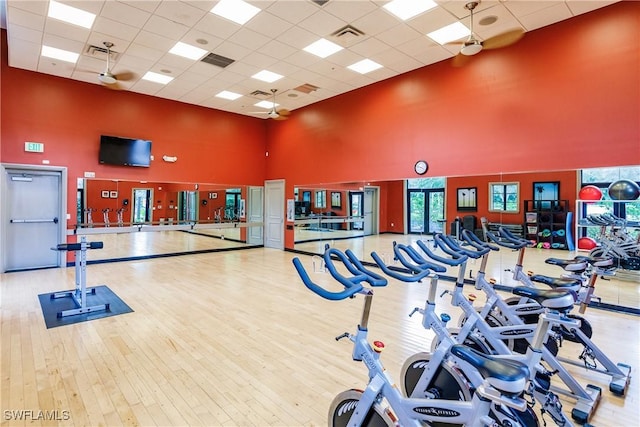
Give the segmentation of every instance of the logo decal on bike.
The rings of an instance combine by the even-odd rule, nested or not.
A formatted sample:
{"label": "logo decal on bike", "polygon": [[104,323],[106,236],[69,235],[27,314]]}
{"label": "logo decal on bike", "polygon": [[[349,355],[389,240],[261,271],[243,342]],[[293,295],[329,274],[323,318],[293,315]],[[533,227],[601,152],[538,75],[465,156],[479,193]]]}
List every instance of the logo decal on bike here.
{"label": "logo decal on bike", "polygon": [[420,414],[432,416],[443,417],[457,417],[461,415],[459,412],[452,410],[442,408],[432,407],[417,407],[413,410]]}
{"label": "logo decal on bike", "polygon": [[521,335],[530,334],[534,332],[534,330],[532,329],[518,329],[516,330],[509,330],[501,332],[500,335],[507,336],[517,336]]}
{"label": "logo decal on bike", "polygon": [[343,403],[340,407],[337,412],[339,417],[351,411],[357,406],[358,402],[357,400],[351,400],[343,402]]}

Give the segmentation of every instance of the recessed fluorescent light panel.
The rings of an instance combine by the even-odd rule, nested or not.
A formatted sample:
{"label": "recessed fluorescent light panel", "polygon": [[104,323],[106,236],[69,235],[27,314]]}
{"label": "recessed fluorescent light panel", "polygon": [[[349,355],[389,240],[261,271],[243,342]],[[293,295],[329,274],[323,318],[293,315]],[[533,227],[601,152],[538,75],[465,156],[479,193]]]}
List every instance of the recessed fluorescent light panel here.
{"label": "recessed fluorescent light panel", "polygon": [[271,101],[263,100],[253,105],[255,106],[267,109],[271,109],[271,108],[279,106],[279,104],[275,103],[275,106],[274,103]]}
{"label": "recessed fluorescent light panel", "polygon": [[252,78],[256,79],[270,83],[274,82],[282,78],[284,76],[265,70],[263,70],[253,75]]}
{"label": "recessed fluorescent light panel", "polygon": [[459,22],[454,23],[437,30],[436,30],[426,35],[441,45],[466,37],[470,36],[470,29],[463,24]]}
{"label": "recessed fluorescent light panel", "polygon": [[73,63],[75,64],[79,58],[79,54],[72,52],[43,45],[41,51],[41,55],[50,58],[56,59],[67,62]]}
{"label": "recessed fluorescent light panel", "polygon": [[364,74],[368,73],[377,69],[381,68],[383,66],[369,59],[365,59],[347,67],[348,68],[359,73]]}
{"label": "recessed fluorescent light panel", "polygon": [[240,25],[244,24],[247,22],[260,11],[260,9],[241,0],[220,0],[211,10],[211,12],[217,15],[230,20]]}
{"label": "recessed fluorescent light panel", "polygon": [[204,56],[208,52],[205,50],[185,43],[179,42],[168,52],[170,53],[190,59],[197,60]]}
{"label": "recessed fluorescent light panel", "polygon": [[241,97],[243,95],[232,92],[224,90],[215,95],[215,97],[231,100],[235,100]]}
{"label": "recessed fluorescent light panel", "polygon": [[167,84],[173,80],[173,77],[149,71],[141,78],[144,80],[162,84]]}
{"label": "recessed fluorescent light panel", "polygon": [[48,16],[52,18],[76,25],[89,29],[91,28],[95,19],[96,15],[92,13],[51,0],[49,4]]}
{"label": "recessed fluorescent light panel", "polygon": [[309,45],[303,49],[305,51],[315,55],[321,58],[325,58],[343,49],[344,48],[332,42],[323,38]]}
{"label": "recessed fluorescent light panel", "polygon": [[437,6],[435,2],[431,0],[394,0],[385,4],[383,7],[402,20],[407,20]]}

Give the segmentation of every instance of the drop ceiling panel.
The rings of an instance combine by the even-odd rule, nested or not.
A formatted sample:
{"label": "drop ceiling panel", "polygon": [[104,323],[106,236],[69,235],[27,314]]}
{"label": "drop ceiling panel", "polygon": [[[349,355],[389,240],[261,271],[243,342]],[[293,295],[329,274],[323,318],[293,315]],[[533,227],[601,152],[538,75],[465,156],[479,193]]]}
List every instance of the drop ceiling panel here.
{"label": "drop ceiling panel", "polygon": [[[464,6],[467,0],[437,0],[437,7],[406,21],[402,21],[382,8],[387,0],[330,0],[323,5],[307,0],[261,0],[249,1],[262,10],[243,26],[209,12],[218,0],[89,0],[64,2],[98,14],[92,28],[88,30],[46,17],[49,2],[45,0],[5,0],[7,8],[8,57],[10,66],[98,84],[97,74],[106,69],[106,55],[89,56],[88,45],[101,46],[107,41],[113,43],[117,57],[111,63],[112,72],[129,71],[135,73],[134,80],[119,83],[126,90],[257,117],[248,106],[256,101],[249,94],[257,89],[267,91],[276,87],[281,95],[278,99],[283,108],[293,110],[417,68],[450,59],[459,52],[456,46],[439,46],[425,34],[459,20],[469,25],[470,13]],[[474,14],[478,38],[485,39],[520,26],[528,32],[616,2],[601,0],[482,0]],[[224,68],[167,53],[179,41],[202,48],[211,53],[229,58],[235,62]],[[323,59],[302,50],[322,36],[344,46],[343,50]],[[42,43],[81,54],[76,65],[41,57]],[[383,68],[364,75],[345,68],[364,57],[382,64]],[[166,85],[140,80],[148,70],[173,76],[174,80]],[[254,73],[263,69],[281,74],[284,78],[272,83],[266,83],[250,78]],[[215,98],[216,92],[233,89],[244,96],[234,102]],[[365,34],[336,37],[331,34],[347,25],[354,27]],[[319,89],[307,94],[292,89],[305,84],[316,85]],[[487,16],[496,16],[496,23],[483,25],[478,21]]]}
{"label": "drop ceiling panel", "polygon": [[194,25],[207,14],[207,11],[192,6],[185,2],[176,0],[175,1],[163,2],[155,9],[154,13],[159,16],[173,22],[182,24],[188,27],[192,27]]}
{"label": "drop ceiling panel", "polygon": [[46,19],[44,15],[36,14],[31,11],[27,11],[19,8],[13,7],[9,7],[7,10],[7,21],[9,24],[13,24],[28,28],[35,29],[33,30],[43,31]]}
{"label": "drop ceiling panel", "polygon": [[142,28],[151,16],[151,11],[146,11],[139,7],[146,5],[150,5],[155,2],[143,1],[130,2],[136,5],[136,8],[124,2],[116,1],[107,1],[104,5],[101,16],[112,20],[118,22],[138,28]]}

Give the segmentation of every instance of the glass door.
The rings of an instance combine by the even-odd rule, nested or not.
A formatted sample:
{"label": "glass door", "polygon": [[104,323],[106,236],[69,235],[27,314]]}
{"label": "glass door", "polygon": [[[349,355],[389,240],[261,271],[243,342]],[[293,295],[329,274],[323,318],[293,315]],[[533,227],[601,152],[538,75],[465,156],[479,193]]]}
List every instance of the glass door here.
{"label": "glass door", "polygon": [[[353,217],[363,217],[364,215],[363,200],[364,202],[364,192],[349,192],[350,215]],[[357,221],[351,223],[351,229],[356,230],[364,230],[364,221]]]}
{"label": "glass door", "polygon": [[151,204],[152,196],[152,189],[133,189],[133,218],[132,220],[134,224],[139,224],[148,223],[152,221],[152,212],[150,208]]}
{"label": "glass door", "polygon": [[444,224],[444,189],[408,189],[408,226],[409,233],[422,234],[432,234],[442,232]]}

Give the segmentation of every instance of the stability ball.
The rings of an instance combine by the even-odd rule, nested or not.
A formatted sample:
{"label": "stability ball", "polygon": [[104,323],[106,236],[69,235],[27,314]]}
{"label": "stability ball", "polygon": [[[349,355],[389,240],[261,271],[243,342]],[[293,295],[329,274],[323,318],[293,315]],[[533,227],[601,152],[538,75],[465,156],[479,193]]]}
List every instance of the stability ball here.
{"label": "stability ball", "polygon": [[602,196],[602,191],[597,187],[593,185],[588,185],[581,188],[579,192],[578,196],[580,200],[601,200]]}
{"label": "stability ball", "polygon": [[587,237],[582,237],[578,239],[578,249],[587,250],[591,250],[597,247],[597,243],[593,238]]}
{"label": "stability ball", "polygon": [[635,182],[627,179],[623,179],[612,183],[609,187],[608,190],[610,198],[614,200],[634,200],[640,198],[640,186]]}

